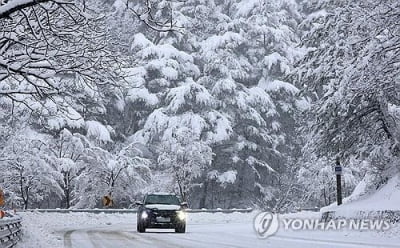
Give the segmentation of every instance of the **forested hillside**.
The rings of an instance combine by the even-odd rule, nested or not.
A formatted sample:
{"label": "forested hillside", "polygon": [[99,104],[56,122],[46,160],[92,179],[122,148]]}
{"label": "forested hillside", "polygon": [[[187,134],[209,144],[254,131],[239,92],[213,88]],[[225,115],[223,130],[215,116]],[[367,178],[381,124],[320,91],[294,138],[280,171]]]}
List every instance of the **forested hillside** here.
{"label": "forested hillside", "polygon": [[344,192],[347,197],[360,182],[364,187],[363,194],[374,190],[399,171],[400,109],[400,1],[348,0],[333,1],[323,0],[304,1],[288,0],[166,0],[138,1],[134,0],[66,1],[72,4],[51,1],[9,0],[0,9],[0,185],[6,192],[8,207],[33,208],[88,208],[101,206],[101,197],[111,194],[116,207],[128,207],[147,192],[156,191],[175,192],[193,208],[219,208],[260,207],[281,211],[298,207],[325,206],[335,201],[335,175],[333,169],[337,158],[344,167]]}

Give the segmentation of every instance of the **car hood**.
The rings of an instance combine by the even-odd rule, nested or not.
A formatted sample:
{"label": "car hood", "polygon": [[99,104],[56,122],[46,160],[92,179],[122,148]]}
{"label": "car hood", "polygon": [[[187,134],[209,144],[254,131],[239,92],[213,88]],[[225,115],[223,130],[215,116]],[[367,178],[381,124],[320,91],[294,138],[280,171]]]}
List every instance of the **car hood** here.
{"label": "car hood", "polygon": [[148,204],[144,206],[149,209],[168,210],[180,210],[181,207],[178,205],[172,205],[156,204]]}

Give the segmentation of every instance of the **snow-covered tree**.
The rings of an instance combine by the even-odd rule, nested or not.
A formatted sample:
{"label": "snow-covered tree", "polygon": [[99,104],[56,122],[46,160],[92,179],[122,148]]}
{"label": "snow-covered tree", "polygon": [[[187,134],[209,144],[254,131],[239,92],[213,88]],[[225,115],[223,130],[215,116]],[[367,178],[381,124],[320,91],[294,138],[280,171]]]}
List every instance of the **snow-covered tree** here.
{"label": "snow-covered tree", "polygon": [[45,154],[47,137],[34,131],[28,127],[20,130],[16,133],[8,140],[6,145],[1,152],[2,157],[1,164],[2,167],[1,176],[3,180],[3,185],[7,190],[16,194],[17,200],[24,209],[34,206],[39,206],[53,194],[59,197],[63,194],[63,189],[56,183],[56,173],[51,165],[47,161]]}
{"label": "snow-covered tree", "polygon": [[[139,54],[149,54],[147,58],[153,60],[145,66],[147,78],[144,80],[144,90],[140,91],[147,94],[137,94],[141,92],[136,91],[137,99],[151,100],[156,103],[152,111],[148,116],[142,127],[132,138],[133,140],[147,144],[155,148],[154,151],[159,160],[159,165],[165,169],[178,184],[181,195],[187,200],[190,188],[189,186],[198,175],[194,170],[192,175],[187,170],[193,167],[193,169],[205,166],[197,161],[201,157],[193,158],[193,161],[189,160],[190,164],[183,166],[183,162],[187,159],[176,157],[180,154],[171,147],[176,146],[183,148],[179,149],[184,153],[192,149],[192,153],[196,152],[195,149],[202,153],[204,162],[208,160],[205,150],[208,146],[207,139],[207,135],[211,135],[213,131],[209,124],[209,118],[216,114],[212,112],[213,100],[211,95],[208,90],[194,81],[199,74],[199,70],[196,66],[192,57],[184,52],[179,51],[172,46],[168,45],[154,46],[150,45]],[[195,142],[195,147],[191,148],[182,144],[184,138]],[[181,169],[175,167],[174,163],[166,164],[176,160],[181,162],[178,163]],[[152,92],[152,99],[147,92]],[[159,170],[162,168],[153,168]],[[177,142],[174,146],[173,142]],[[183,175],[186,175],[185,180]]]}
{"label": "snow-covered tree", "polygon": [[199,81],[208,88],[217,101],[217,110],[226,118],[225,124],[229,124],[223,129],[232,131],[232,135],[227,135],[215,145],[214,152],[217,156],[214,161],[214,165],[222,171],[236,169],[238,173],[236,184],[238,197],[244,201],[248,200],[243,196],[252,197],[255,191],[265,196],[272,194],[261,181],[266,179],[266,174],[272,174],[276,170],[267,161],[280,153],[275,149],[282,138],[274,134],[273,127],[278,128],[278,124],[272,121],[276,113],[276,108],[269,94],[261,88],[253,85],[249,87],[245,84],[251,79],[251,65],[247,59],[241,55],[241,47],[246,46],[246,41],[240,34],[229,31],[221,35],[212,36],[202,43],[201,55],[206,60],[204,70],[205,76]]}
{"label": "snow-covered tree", "polygon": [[185,127],[175,129],[171,137],[160,145],[161,152],[158,158],[158,163],[173,175],[174,182],[178,189],[179,194],[184,201],[188,200],[189,193],[194,189],[192,189],[195,185],[195,179],[201,176],[204,170],[210,166],[212,158],[212,149],[203,141],[196,139],[190,128]]}
{"label": "snow-covered tree", "polygon": [[[333,161],[335,157],[339,157],[344,166],[352,156],[358,156],[359,160],[380,161],[386,164],[385,172],[380,172],[382,177],[374,183],[378,185],[388,179],[393,173],[393,169],[398,171],[399,145],[399,79],[400,73],[398,65],[400,37],[396,34],[400,32],[398,21],[400,3],[396,1],[316,1],[307,4],[307,8],[311,13],[303,23],[303,27],[308,29],[303,39],[310,50],[298,70],[299,80],[305,87],[309,96],[315,100],[310,111],[309,129],[307,131],[311,133],[307,148],[316,152],[321,156],[326,156]],[[385,147],[386,151],[381,151]]]}
{"label": "snow-covered tree", "polygon": [[[298,102],[295,96],[299,89],[282,79],[292,70],[292,64],[300,53],[292,47],[297,42],[295,33],[291,30],[296,24],[298,14],[295,9],[290,13],[293,3],[287,2],[263,8],[261,3],[258,7],[264,11],[260,16],[272,13],[266,18],[257,20],[258,11],[244,13],[243,8],[233,1],[190,1],[182,3],[172,3],[171,14],[186,30],[182,33],[163,33],[153,36],[135,35],[133,42],[132,51],[136,54],[140,55],[138,59],[143,65],[132,70],[131,80],[135,86],[131,90],[133,98],[121,97],[121,107],[129,106],[122,112],[131,116],[124,123],[134,127],[132,131],[136,132],[130,140],[147,143],[153,149],[156,156],[160,155],[156,147],[167,147],[173,138],[171,134],[182,128],[188,128],[192,130],[193,139],[204,142],[211,148],[214,154],[212,166],[202,171],[202,175],[195,180],[199,185],[193,195],[202,194],[199,205],[207,204],[208,183],[216,185],[216,190],[222,192],[230,192],[226,197],[249,197],[240,202],[232,202],[236,205],[262,198],[265,205],[278,191],[273,185],[278,186],[278,174],[284,170],[282,151],[288,152],[293,148],[283,148],[294,135],[282,135],[288,130],[293,131],[291,116]],[[227,183],[212,175],[236,175],[230,177]],[[270,23],[270,27],[268,33],[262,32],[262,22]],[[247,24],[247,19],[257,19],[252,25]],[[262,43],[263,35],[271,38]],[[183,67],[174,66],[175,61],[179,62]],[[279,14],[285,14],[284,18],[278,19]],[[277,53],[282,53],[281,57],[277,60]],[[271,60],[263,59],[271,54]],[[136,102],[129,102],[130,98]]]}
{"label": "snow-covered tree", "polygon": [[[45,154],[46,162],[55,169],[55,179],[63,193],[51,198],[65,201],[68,194],[71,207],[96,207],[103,195],[111,194],[118,206],[128,206],[133,198],[149,189],[178,191],[185,200],[191,201],[191,206],[210,207],[241,207],[255,204],[280,208],[287,204],[292,180],[297,171],[289,166],[295,164],[298,152],[297,135],[293,116],[299,108],[304,108],[307,102],[297,96],[299,91],[286,76],[292,73],[293,63],[303,51],[295,47],[298,42],[296,27],[300,17],[296,1],[284,0],[277,1],[193,0],[182,1],[86,0],[83,6],[79,0],[71,8],[78,19],[87,21],[71,25],[78,29],[78,37],[83,37],[83,43],[48,48],[52,53],[38,59],[52,62],[57,69],[77,65],[77,72],[57,71],[47,68],[37,69],[56,83],[56,93],[39,88],[46,96],[18,94],[0,98],[0,121],[7,125],[28,122],[36,129],[47,134],[48,145],[40,151]],[[24,41],[37,41],[38,46],[46,41],[43,37],[49,34],[29,32],[28,22],[15,23],[31,18],[36,10],[41,13],[54,10],[50,24],[44,20],[44,28],[60,24],[55,31],[61,32],[52,45],[65,36],[71,43],[67,32],[62,32],[71,19],[69,15],[63,23],[60,19],[65,13],[60,4],[48,0],[27,6],[24,10],[13,13],[14,19],[0,19],[15,34],[19,29],[11,29],[12,25],[20,27]],[[53,56],[54,52],[77,48],[94,48],[102,41],[100,49],[87,53],[85,49],[79,49],[85,56],[75,60],[76,54],[61,54],[60,60]],[[25,78],[18,82],[8,78],[0,81],[0,85],[7,89],[27,84],[34,89]],[[0,48],[0,57],[8,56],[20,46],[14,46],[13,50]],[[0,133],[7,135],[13,132],[0,126]],[[34,83],[44,83],[45,80],[32,79]],[[40,26],[32,26],[34,31],[40,31]],[[12,112],[13,118],[9,118],[5,111]],[[105,18],[95,19],[100,12]],[[85,72],[95,71],[89,78]],[[110,64],[108,59],[119,58]],[[42,18],[30,20],[37,23]],[[121,77],[113,78],[114,73]],[[69,187],[70,193],[64,191]]]}
{"label": "snow-covered tree", "polygon": [[73,202],[73,198],[77,196],[76,185],[78,183],[77,178],[87,169],[87,165],[85,163],[85,158],[88,152],[89,143],[85,137],[77,133],[73,134],[66,129],[65,129],[60,132],[59,137],[52,142],[49,147],[49,152],[47,155],[47,159],[49,163],[54,169],[57,174],[56,178],[59,186],[63,191],[63,196],[62,207],[69,208],[71,207],[71,202]]}
{"label": "snow-covered tree", "polygon": [[81,208],[84,207],[93,207],[98,206],[102,197],[106,195],[113,197],[114,201],[116,207],[123,206],[129,206],[132,202],[135,196],[141,193],[141,187],[145,186],[151,179],[151,172],[148,167],[150,163],[150,160],[142,157],[138,149],[131,145],[123,149],[117,154],[110,153],[99,147],[89,147],[89,155],[86,160],[86,170],[78,177],[79,183],[78,187],[79,195],[75,202],[75,207]]}

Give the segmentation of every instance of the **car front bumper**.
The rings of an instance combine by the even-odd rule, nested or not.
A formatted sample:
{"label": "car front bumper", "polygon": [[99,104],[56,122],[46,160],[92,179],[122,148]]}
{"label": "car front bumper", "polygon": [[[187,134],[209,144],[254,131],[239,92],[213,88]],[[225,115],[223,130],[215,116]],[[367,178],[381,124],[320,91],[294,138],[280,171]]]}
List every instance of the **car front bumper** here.
{"label": "car front bumper", "polygon": [[148,210],[147,212],[146,210],[147,216],[147,218],[141,218],[141,214],[139,214],[138,219],[143,224],[145,228],[176,228],[186,224],[186,217],[182,219],[183,218],[180,218],[177,211],[160,211]]}

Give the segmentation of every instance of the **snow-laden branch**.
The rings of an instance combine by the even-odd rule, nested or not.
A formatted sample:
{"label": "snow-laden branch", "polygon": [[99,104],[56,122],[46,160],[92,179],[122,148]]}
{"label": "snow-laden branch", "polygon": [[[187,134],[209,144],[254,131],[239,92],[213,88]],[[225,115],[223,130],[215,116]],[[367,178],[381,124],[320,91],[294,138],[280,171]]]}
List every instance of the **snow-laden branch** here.
{"label": "snow-laden branch", "polygon": [[[100,86],[113,85],[119,77],[118,72],[120,68],[122,59],[117,53],[110,51],[110,39],[104,19],[87,5],[84,0],[73,1],[69,0],[11,0],[0,7],[0,76],[0,97],[11,99],[12,103],[22,103],[29,106],[29,101],[36,101],[48,98],[56,94],[63,95],[73,95],[73,89],[85,88],[96,90]],[[138,18],[151,28],[160,32],[173,31],[175,28],[171,18],[159,20],[153,16],[154,8],[149,0],[142,4],[134,7],[127,4],[127,8],[135,18]]]}
{"label": "snow-laden branch", "polygon": [[56,94],[71,94],[71,89],[78,88],[77,84],[83,85],[94,90],[99,84],[110,84],[118,77],[115,68],[118,63],[118,57],[107,48],[108,37],[103,19],[98,17],[98,14],[88,8],[80,7],[79,2],[51,0],[13,0],[0,7],[0,58],[0,96],[6,97],[13,102],[26,103],[32,100],[36,101],[50,97]]}
{"label": "snow-laden branch", "polygon": [[173,22],[173,20],[172,15],[165,19],[161,20],[155,18],[153,14],[154,10],[155,9],[150,0],[146,0],[146,1],[144,5],[146,6],[140,9],[140,10],[131,6],[129,3],[129,0],[127,0],[126,3],[126,8],[132,13],[141,21],[147,26],[152,29],[158,32],[180,31],[180,28],[175,25],[177,24]]}
{"label": "snow-laden branch", "polygon": [[55,2],[55,0],[13,0],[2,6],[0,6],[0,19],[2,18],[6,18],[10,17],[10,15],[18,11],[20,11],[26,8],[34,6],[41,3],[53,1]]}

